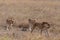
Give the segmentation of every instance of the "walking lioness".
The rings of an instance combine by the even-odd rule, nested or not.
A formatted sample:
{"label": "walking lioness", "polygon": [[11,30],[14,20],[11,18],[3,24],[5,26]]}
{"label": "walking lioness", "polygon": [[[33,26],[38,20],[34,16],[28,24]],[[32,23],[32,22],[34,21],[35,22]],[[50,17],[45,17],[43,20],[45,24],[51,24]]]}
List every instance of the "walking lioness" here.
{"label": "walking lioness", "polygon": [[48,29],[50,28],[50,24],[47,22],[45,22],[39,23],[35,21],[37,20],[29,19],[28,20],[31,32],[31,34],[36,27],[38,27],[41,31],[41,33],[42,35],[42,31],[46,31],[48,34]]}

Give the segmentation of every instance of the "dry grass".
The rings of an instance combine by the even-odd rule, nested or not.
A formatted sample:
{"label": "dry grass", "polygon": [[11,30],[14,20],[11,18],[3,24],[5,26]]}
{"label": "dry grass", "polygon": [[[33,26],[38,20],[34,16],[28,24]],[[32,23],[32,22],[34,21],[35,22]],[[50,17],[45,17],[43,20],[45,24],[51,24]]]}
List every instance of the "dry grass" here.
{"label": "dry grass", "polygon": [[[52,30],[54,29],[50,29],[49,31],[50,37],[48,37],[48,38],[43,35],[44,36],[39,36],[40,33],[36,32],[38,33],[34,32],[36,33],[33,32],[32,34],[29,32],[21,32],[20,30],[16,29],[14,29],[14,32],[16,32],[16,37],[15,38],[11,36],[11,37],[8,35],[4,35],[0,37],[0,40],[60,40],[60,26],[59,28],[60,24],[60,1],[58,0],[55,1],[51,0],[34,0],[36,1],[32,0],[0,0],[0,25],[4,25],[5,26],[6,25],[5,21],[8,16],[13,16],[14,17],[16,21],[16,25],[22,23],[28,23],[28,21],[26,21],[30,18],[35,19],[37,19],[37,22],[47,21],[48,22],[54,25],[52,27],[54,26],[56,29]],[[13,30],[9,31],[8,33],[12,31]],[[1,29],[0,32],[1,33],[2,33]],[[32,35],[33,33],[33,37]],[[4,30],[4,32],[5,32],[5,31]]]}
{"label": "dry grass", "polygon": [[8,35],[3,35],[5,36],[0,37],[0,40],[14,40],[14,39],[9,37]]}

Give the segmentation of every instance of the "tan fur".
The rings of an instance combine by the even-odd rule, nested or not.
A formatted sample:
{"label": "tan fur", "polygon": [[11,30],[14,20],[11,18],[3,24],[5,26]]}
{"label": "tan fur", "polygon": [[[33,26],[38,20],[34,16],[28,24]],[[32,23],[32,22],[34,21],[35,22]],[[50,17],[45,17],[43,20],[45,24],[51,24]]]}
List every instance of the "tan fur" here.
{"label": "tan fur", "polygon": [[31,28],[31,34],[35,28],[38,27],[41,31],[42,34],[42,31],[47,30],[45,31],[49,31],[47,29],[51,28],[50,27],[50,24],[48,22],[44,22],[40,23],[36,22],[36,20],[28,19],[29,25]]}
{"label": "tan fur", "polygon": [[8,19],[7,17],[6,23],[8,26],[7,25],[7,30],[9,30],[9,26],[11,29],[12,27],[13,26],[15,21],[13,17],[9,17]]}

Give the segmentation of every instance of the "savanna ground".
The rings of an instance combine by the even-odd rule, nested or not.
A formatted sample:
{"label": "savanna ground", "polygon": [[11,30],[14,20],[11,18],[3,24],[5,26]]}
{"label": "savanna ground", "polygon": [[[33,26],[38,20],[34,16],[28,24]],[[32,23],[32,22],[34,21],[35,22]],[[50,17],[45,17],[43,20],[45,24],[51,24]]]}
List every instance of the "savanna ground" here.
{"label": "savanna ground", "polygon": [[[58,0],[0,0],[0,40],[60,40],[60,1]],[[27,31],[26,32],[20,31],[20,29],[16,27],[15,27],[9,31],[5,30],[4,26],[6,26],[6,21],[5,23],[6,19],[10,16],[13,16],[14,17],[16,21],[16,25],[20,25],[18,24],[23,23],[27,24],[29,22],[27,20],[30,18],[35,19],[38,21],[36,22],[41,22],[46,21],[50,23],[51,24],[52,24],[50,29],[47,31],[49,31],[49,35],[51,36],[47,37],[46,38],[44,31],[42,36],[38,31],[33,31],[35,32],[31,33]],[[12,34],[14,31],[15,34],[14,35]],[[55,27],[55,29],[51,28],[54,27]]]}

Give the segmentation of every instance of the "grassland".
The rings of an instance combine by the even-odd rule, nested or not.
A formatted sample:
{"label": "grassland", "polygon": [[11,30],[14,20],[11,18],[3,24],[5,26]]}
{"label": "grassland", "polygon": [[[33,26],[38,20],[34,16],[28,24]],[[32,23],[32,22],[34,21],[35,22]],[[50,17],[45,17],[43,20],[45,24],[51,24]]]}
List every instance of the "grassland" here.
{"label": "grassland", "polygon": [[[45,37],[44,35],[42,36],[42,35],[41,36],[39,32],[36,32],[34,33],[34,32],[31,34],[30,32],[22,32],[19,30],[15,28],[13,29],[14,32],[16,32],[16,37],[13,37],[12,34],[10,34],[10,32],[13,33],[13,32],[11,32],[12,30],[8,32],[8,31],[4,30],[3,28],[0,28],[0,34],[1,34],[1,36],[0,36],[0,40],[60,40],[60,1],[59,0],[0,0],[0,25],[3,25],[4,26],[6,25],[5,21],[7,19],[7,17],[9,17],[9,16],[13,16],[15,19],[16,20],[16,25],[21,23],[27,23],[27,21],[29,18],[36,19],[37,20],[37,22],[42,22],[42,21],[46,21],[53,25],[52,27],[54,26],[56,29],[54,29],[54,30],[52,28],[49,30],[49,35],[51,36],[47,38],[47,37]],[[0,27],[2,27],[2,26],[0,26]],[[7,34],[7,33],[9,33]],[[2,35],[2,34],[4,34]],[[18,31],[17,31],[18,30]],[[53,31],[52,30],[53,30]],[[44,33],[43,33],[44,34]],[[9,34],[9,35],[8,35]]]}

